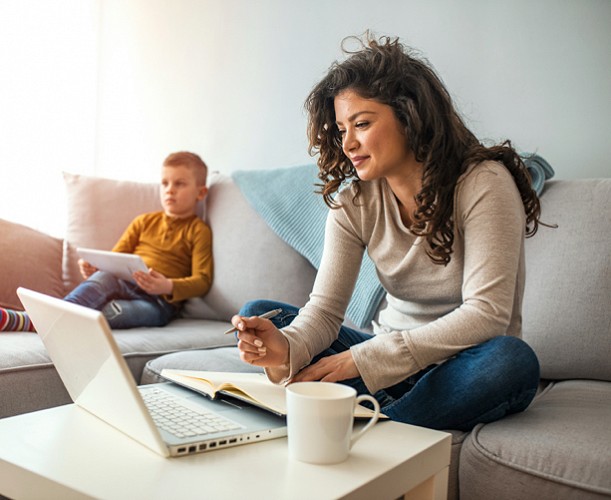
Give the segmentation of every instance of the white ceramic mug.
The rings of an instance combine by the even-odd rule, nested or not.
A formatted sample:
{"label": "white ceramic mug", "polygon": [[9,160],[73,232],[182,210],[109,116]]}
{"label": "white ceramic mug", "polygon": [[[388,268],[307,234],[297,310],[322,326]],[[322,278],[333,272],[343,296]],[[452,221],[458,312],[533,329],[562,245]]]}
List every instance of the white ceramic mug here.
{"label": "white ceramic mug", "polygon": [[[380,413],[380,407],[376,399],[369,395],[358,396],[354,388],[337,383],[321,382],[297,382],[287,386],[286,396],[287,400],[287,420],[289,457],[300,461],[317,464],[328,464],[342,462],[347,458],[350,450],[356,441],[366,433],[378,420]],[[375,409],[372,417],[362,429],[353,434],[354,411],[357,404],[363,401],[370,401]]]}

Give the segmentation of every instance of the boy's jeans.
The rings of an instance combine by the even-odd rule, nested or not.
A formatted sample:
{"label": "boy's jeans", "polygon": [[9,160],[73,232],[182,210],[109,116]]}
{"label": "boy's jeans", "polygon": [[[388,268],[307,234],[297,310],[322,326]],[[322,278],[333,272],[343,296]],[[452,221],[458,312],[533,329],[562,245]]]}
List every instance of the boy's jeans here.
{"label": "boy's jeans", "polygon": [[[378,391],[374,396],[380,403],[382,411],[393,420],[435,429],[455,429],[469,431],[477,424],[495,421],[509,414],[523,411],[534,398],[539,380],[539,365],[536,355],[528,345],[519,338],[508,336],[500,336],[462,351],[440,365],[431,365],[394,386]],[[297,307],[273,301],[260,300],[247,303],[239,313],[244,316],[259,315],[274,308],[281,308],[283,312],[270,320],[279,328],[288,326],[298,313]],[[312,364],[323,357],[341,352],[373,336],[342,326],[338,337],[331,346],[313,359]],[[359,394],[369,394],[363,380],[359,377],[340,382],[355,388]]]}
{"label": "boy's jeans", "polygon": [[98,271],[73,290],[64,300],[101,311],[112,329],[124,329],[142,326],[165,326],[177,315],[178,308],[157,296],[151,295],[139,288],[136,284],[119,279],[107,272]]}

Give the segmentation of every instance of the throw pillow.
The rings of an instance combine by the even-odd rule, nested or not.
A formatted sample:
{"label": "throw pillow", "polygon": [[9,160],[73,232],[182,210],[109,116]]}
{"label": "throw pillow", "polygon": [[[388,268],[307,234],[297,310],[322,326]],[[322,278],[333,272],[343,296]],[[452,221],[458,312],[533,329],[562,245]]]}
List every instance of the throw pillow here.
{"label": "throw pillow", "polygon": [[67,223],[63,269],[63,276],[66,287],[69,291],[82,281],[77,262],[76,247],[85,247],[106,250],[110,250],[114,245],[133,218],[142,213],[161,210],[161,203],[159,197],[159,188],[157,183],[143,183],[64,173],[67,199]]}
{"label": "throw pillow", "polygon": [[0,306],[15,309],[23,310],[23,306],[16,294],[16,289],[21,286],[56,297],[64,297],[65,290],[62,278],[62,240],[25,226],[0,219],[0,256],[0,273],[2,285],[0,289]]}

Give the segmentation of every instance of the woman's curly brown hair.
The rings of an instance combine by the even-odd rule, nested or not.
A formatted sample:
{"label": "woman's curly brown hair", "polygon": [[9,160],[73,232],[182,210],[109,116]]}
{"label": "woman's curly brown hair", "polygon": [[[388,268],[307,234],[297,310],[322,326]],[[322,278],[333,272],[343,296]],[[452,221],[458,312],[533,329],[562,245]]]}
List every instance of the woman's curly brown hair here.
{"label": "woman's curly brown hair", "polygon": [[417,207],[413,215],[412,233],[426,238],[429,246],[428,254],[434,263],[446,265],[450,261],[454,236],[452,214],[455,187],[458,179],[470,165],[489,160],[502,162],[512,175],[519,190],[526,214],[526,236],[534,235],[538,229],[540,212],[539,200],[531,185],[531,180],[525,165],[509,141],[490,147],[484,146],[466,126],[454,107],[449,93],[430,65],[394,39],[383,37],[378,40],[368,39],[355,51],[344,50],[349,56],[345,61],[334,63],[325,77],[313,88],[305,103],[308,119],[309,152],[312,156],[319,154],[318,162],[321,193],[327,205],[332,208],[339,207],[332,197],[348,179],[353,179],[359,194],[358,178],[355,168],[343,152],[341,138],[337,127],[334,106],[335,97],[348,88],[363,97],[391,106],[404,129],[407,142],[417,161],[423,163],[422,189],[415,197]]}

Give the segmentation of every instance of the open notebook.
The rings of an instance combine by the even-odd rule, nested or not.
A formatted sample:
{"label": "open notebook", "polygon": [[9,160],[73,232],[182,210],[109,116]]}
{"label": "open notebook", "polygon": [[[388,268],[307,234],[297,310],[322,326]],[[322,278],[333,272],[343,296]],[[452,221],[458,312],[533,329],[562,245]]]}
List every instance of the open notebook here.
{"label": "open notebook", "polygon": [[[274,384],[268,380],[264,373],[222,372],[187,370],[165,369],[160,373],[163,378],[193,390],[214,399],[222,395],[229,396],[262,408],[284,417],[287,413],[285,393],[287,389],[283,386]],[[373,411],[361,405],[357,405],[355,409],[355,418],[371,418]],[[381,414],[380,419],[389,418],[385,415]]]}

